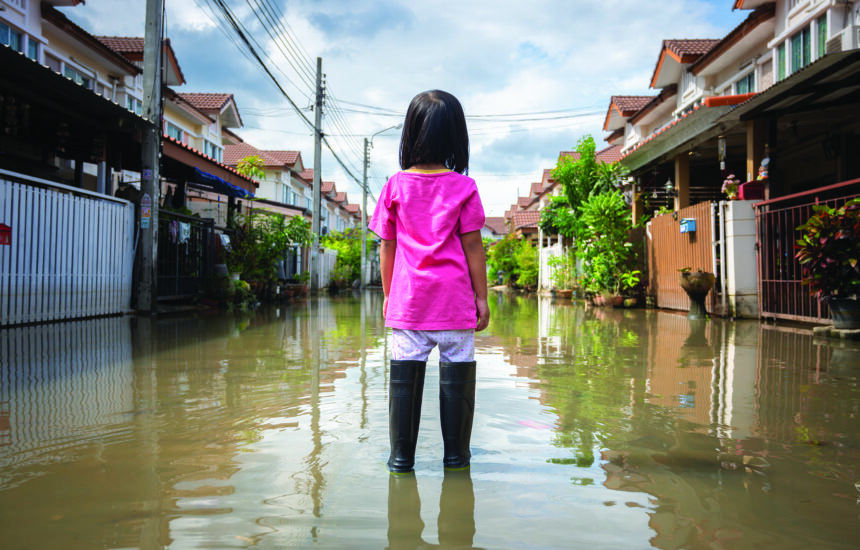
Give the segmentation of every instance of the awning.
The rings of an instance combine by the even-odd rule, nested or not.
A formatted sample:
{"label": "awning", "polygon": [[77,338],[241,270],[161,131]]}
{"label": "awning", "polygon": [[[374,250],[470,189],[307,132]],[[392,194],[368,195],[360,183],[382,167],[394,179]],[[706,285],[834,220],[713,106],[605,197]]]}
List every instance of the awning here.
{"label": "awning", "polygon": [[218,193],[231,197],[246,199],[254,198],[253,194],[238,186],[231,184],[219,177],[203,171],[195,167],[194,170],[194,182],[210,186]]}
{"label": "awning", "polygon": [[631,171],[635,171],[647,166],[665,161],[672,157],[680,151],[694,147],[723,132],[726,129],[714,121],[729,110],[731,106],[721,105],[712,107],[699,106],[654,133],[621,158],[620,163]]}

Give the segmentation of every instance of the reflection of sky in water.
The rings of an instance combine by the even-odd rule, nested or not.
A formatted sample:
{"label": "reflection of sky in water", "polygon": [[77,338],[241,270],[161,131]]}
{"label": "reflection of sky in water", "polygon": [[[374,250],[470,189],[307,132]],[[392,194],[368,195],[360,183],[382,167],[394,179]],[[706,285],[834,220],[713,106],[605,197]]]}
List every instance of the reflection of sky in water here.
{"label": "reflection of sky in water", "polygon": [[411,483],[388,482],[386,332],[379,321],[380,294],[367,294],[363,305],[351,296],[315,299],[251,313],[152,320],[110,319],[0,331],[0,527],[13,547],[129,547],[375,547],[446,542],[490,548],[639,548],[762,547],[770,544],[844,547],[860,533],[855,510],[858,436],[857,351],[812,341],[810,333],[716,319],[691,331],[683,315],[647,310],[589,310],[563,303],[507,296],[492,300],[492,327],[477,337],[478,382],[471,472],[464,478],[443,477],[438,411],[438,353],[428,365],[415,477]]}

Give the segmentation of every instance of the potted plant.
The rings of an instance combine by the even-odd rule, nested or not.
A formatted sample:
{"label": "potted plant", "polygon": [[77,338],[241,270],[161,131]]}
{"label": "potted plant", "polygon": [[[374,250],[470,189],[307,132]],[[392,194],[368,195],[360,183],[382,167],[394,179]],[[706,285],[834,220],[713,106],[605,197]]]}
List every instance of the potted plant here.
{"label": "potted plant", "polygon": [[571,257],[568,253],[561,256],[553,256],[548,259],[548,264],[552,269],[551,279],[557,297],[564,298],[571,298],[573,292],[574,282],[574,267],[571,261]]}
{"label": "potted plant", "polygon": [[726,178],[723,183],[722,188],[722,192],[726,194],[729,200],[734,200],[738,199],[739,195],[740,180],[733,174],[729,174]]}
{"label": "potted plant", "polygon": [[625,307],[631,307],[635,306],[637,301],[635,296],[632,295],[640,280],[641,270],[632,270],[621,274],[619,277],[619,281],[622,294],[624,296],[623,303]]}
{"label": "potted plant", "polygon": [[802,234],[795,246],[797,259],[801,265],[803,285],[809,285],[810,295],[828,303],[835,329],[860,329],[860,302],[856,299],[860,290],[860,206],[860,199],[855,198],[837,208],[820,205],[813,206],[814,214],[807,222],[797,228]]}

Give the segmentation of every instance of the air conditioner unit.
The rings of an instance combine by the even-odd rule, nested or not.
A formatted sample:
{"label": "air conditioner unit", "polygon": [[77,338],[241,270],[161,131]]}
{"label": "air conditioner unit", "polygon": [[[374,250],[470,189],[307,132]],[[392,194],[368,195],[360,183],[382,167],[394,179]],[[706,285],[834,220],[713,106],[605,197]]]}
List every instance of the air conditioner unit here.
{"label": "air conditioner unit", "polygon": [[831,38],[826,41],[826,53],[829,54],[842,52],[860,48],[860,26],[856,25],[852,25],[844,29]]}

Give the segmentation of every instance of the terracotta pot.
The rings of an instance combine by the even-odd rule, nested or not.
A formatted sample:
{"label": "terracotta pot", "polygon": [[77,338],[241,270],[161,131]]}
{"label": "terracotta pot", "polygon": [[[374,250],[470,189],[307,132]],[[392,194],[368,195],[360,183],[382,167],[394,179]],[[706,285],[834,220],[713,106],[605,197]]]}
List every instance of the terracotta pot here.
{"label": "terracotta pot", "polygon": [[624,302],[624,297],[620,295],[613,295],[610,300],[611,300],[611,305],[616,308],[622,307]]}
{"label": "terracotta pot", "polygon": [[714,273],[696,271],[698,272],[682,272],[680,276],[680,285],[690,298],[690,309],[687,316],[688,319],[704,319],[708,316],[705,304],[705,298],[713,286],[715,281],[715,277]]}
{"label": "terracotta pot", "polygon": [[558,289],[554,291],[557,298],[564,299],[570,299],[572,296],[573,290],[571,289]]}

